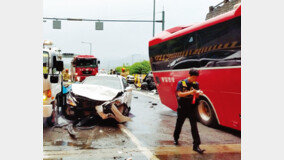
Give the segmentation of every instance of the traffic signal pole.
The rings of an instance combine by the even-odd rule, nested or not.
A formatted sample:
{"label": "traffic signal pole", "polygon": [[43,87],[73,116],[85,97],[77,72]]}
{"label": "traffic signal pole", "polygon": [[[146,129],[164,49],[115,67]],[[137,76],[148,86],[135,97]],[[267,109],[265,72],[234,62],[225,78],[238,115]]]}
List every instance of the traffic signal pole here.
{"label": "traffic signal pole", "polygon": [[[164,30],[165,18],[164,19],[165,11],[162,11],[162,20],[155,20],[155,12],[153,14],[153,20],[121,20],[105,19],[93,19],[77,18],[60,18],[52,17],[54,18],[48,17],[43,17],[44,23],[46,20],[63,21],[86,21],[103,22],[123,22],[140,23],[153,23],[153,37],[155,34],[155,23],[162,23],[162,30]],[[155,11],[155,9],[153,10]]]}
{"label": "traffic signal pole", "polygon": [[153,38],[155,34],[155,0],[154,0],[153,9]]}
{"label": "traffic signal pole", "polygon": [[162,31],[164,31],[165,25],[165,11],[163,9],[162,14]]}

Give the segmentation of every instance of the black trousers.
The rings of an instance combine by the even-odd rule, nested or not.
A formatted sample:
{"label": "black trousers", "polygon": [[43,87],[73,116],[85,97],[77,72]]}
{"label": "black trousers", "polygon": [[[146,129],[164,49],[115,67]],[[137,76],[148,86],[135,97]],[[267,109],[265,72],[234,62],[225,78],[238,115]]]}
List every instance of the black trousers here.
{"label": "black trousers", "polygon": [[[187,106],[180,106],[177,111],[177,119],[174,134],[174,139],[177,140],[179,139],[179,136],[181,132],[182,128],[183,125],[186,118],[189,118],[190,123],[191,127],[191,132],[193,140],[193,145],[196,146],[200,145],[201,143],[197,126],[197,120],[195,111],[196,105],[188,104],[187,102]],[[188,108],[184,109],[182,109],[186,107]]]}

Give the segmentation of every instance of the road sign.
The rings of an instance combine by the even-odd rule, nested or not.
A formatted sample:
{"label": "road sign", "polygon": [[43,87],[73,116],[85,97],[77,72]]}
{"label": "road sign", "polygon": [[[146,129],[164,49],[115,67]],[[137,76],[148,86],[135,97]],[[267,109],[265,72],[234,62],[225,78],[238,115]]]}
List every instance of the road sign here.
{"label": "road sign", "polygon": [[61,29],[61,21],[54,20],[53,23],[53,29]]}
{"label": "road sign", "polygon": [[96,30],[103,30],[103,22],[97,22],[95,23],[96,25]]}

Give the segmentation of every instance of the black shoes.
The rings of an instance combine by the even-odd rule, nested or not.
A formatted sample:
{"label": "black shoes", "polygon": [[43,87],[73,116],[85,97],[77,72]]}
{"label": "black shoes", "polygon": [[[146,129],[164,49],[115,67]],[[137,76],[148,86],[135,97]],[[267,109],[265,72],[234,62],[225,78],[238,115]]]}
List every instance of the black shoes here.
{"label": "black shoes", "polygon": [[179,145],[179,144],[178,140],[174,140],[174,145]]}
{"label": "black shoes", "polygon": [[203,154],[203,153],[205,150],[204,149],[200,149],[199,146],[195,146],[194,145],[193,150],[201,154]]}

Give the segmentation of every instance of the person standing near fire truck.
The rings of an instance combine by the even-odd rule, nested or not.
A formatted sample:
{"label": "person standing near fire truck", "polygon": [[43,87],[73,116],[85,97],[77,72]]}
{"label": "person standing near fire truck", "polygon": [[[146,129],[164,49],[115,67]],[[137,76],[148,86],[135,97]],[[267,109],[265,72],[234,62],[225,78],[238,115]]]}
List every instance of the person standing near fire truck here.
{"label": "person standing near fire truck", "polygon": [[204,93],[199,89],[199,85],[196,80],[199,75],[199,71],[195,69],[190,69],[189,73],[189,77],[183,80],[179,80],[176,90],[178,104],[177,115],[177,119],[174,134],[174,144],[178,146],[178,141],[181,130],[184,122],[186,118],[189,118],[190,123],[191,127],[191,131],[193,139],[193,150],[201,154],[206,150],[203,150],[198,147],[201,143],[197,126],[197,119],[195,111],[197,106],[196,100],[197,102],[198,96]]}
{"label": "person standing near fire truck", "polygon": [[121,71],[122,71],[120,75],[124,77],[125,78],[126,78],[128,74],[126,73],[125,68],[122,68]]}

